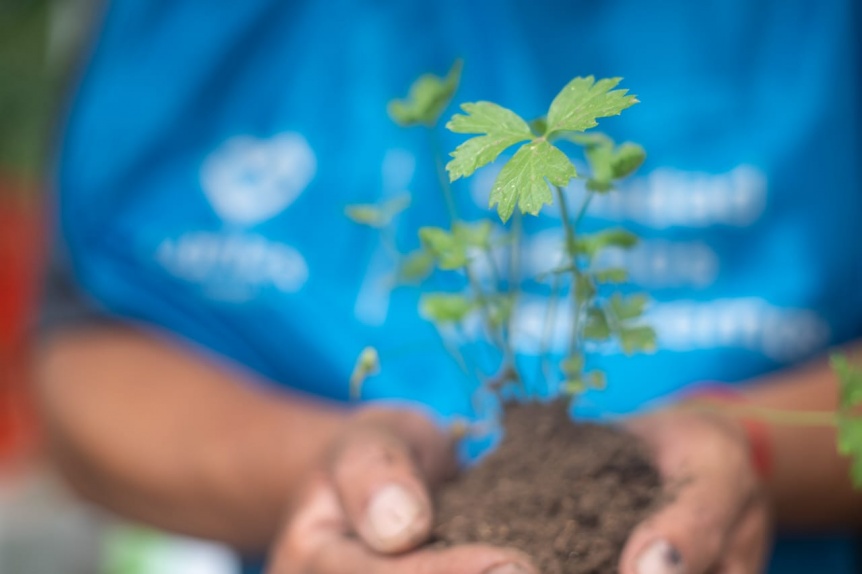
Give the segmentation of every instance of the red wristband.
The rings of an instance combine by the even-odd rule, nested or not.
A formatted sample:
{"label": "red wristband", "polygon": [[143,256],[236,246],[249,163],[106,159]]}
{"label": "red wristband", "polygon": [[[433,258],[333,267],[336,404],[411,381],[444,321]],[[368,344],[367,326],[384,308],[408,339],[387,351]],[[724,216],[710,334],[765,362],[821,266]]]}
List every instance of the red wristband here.
{"label": "red wristband", "polygon": [[[773,460],[772,443],[768,425],[763,419],[741,416],[733,416],[739,422],[748,443],[750,462],[757,475],[763,482],[771,477],[773,469]],[[682,395],[682,401],[704,401],[716,404],[731,404],[744,405],[748,400],[746,396],[738,390],[728,385],[714,384],[706,384],[684,391]]]}

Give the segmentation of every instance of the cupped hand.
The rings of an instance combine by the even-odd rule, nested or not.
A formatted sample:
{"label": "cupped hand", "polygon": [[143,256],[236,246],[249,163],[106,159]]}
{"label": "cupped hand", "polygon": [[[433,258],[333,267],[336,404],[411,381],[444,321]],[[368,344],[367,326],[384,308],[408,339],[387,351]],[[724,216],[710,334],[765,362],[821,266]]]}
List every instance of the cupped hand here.
{"label": "cupped hand", "polygon": [[289,514],[286,524],[272,551],[267,573],[275,574],[535,574],[527,557],[513,551],[478,545],[441,549],[418,548],[429,538],[434,518],[430,489],[456,471],[453,442],[427,418],[417,412],[379,408],[364,408],[354,416],[334,445],[327,462],[310,477],[299,503]]}
{"label": "cupped hand", "polygon": [[627,428],[643,439],[652,451],[667,488],[667,502],[652,516],[635,529],[625,547],[620,564],[620,574],[758,574],[764,571],[771,535],[770,512],[762,487],[750,461],[749,448],[745,433],[737,423],[716,413],[679,408],[642,417],[629,422]]}

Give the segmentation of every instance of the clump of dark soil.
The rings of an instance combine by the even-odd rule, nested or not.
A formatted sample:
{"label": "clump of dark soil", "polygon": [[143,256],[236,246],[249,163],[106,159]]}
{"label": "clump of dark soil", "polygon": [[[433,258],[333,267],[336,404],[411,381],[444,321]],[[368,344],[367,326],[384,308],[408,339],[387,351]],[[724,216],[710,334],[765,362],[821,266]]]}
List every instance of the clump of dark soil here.
{"label": "clump of dark soil", "polygon": [[437,499],[437,524],[433,533],[438,543],[445,546],[479,542],[518,549],[533,557],[542,574],[616,574],[619,555],[630,532],[659,502],[661,490],[660,479],[644,447],[632,436],[612,427],[572,422],[562,401],[549,403],[508,404],[505,414],[505,436],[499,447],[473,468],[442,488]]}

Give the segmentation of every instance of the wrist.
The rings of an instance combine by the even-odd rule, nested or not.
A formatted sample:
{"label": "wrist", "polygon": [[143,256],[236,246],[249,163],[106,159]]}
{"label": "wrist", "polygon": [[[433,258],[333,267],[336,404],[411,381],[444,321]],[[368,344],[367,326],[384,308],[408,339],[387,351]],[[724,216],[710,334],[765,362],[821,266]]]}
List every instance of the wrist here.
{"label": "wrist", "polygon": [[773,445],[770,427],[766,421],[746,411],[746,407],[753,406],[747,396],[736,388],[728,385],[710,383],[701,385],[684,393],[680,402],[687,406],[704,408],[721,416],[737,429],[744,440],[750,466],[754,474],[762,484],[768,483],[772,476],[774,465]]}

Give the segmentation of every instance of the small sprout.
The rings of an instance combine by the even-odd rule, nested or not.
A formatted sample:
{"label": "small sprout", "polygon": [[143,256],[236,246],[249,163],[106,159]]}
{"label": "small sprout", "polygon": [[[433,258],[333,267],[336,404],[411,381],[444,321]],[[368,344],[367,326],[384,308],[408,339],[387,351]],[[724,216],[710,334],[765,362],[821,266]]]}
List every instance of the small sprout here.
{"label": "small sprout", "polygon": [[436,258],[439,267],[443,270],[455,270],[463,268],[468,263],[467,243],[459,236],[454,233],[438,227],[424,227],[419,230],[419,237],[425,249]]}
{"label": "small sprout", "polygon": [[598,283],[616,284],[625,283],[629,280],[629,276],[627,270],[623,268],[610,268],[596,271],[593,274],[594,280]]}
{"label": "small sprout", "polygon": [[378,204],[358,204],[350,205],[345,208],[345,212],[346,216],[356,223],[367,226],[380,229],[388,226],[396,216],[408,208],[411,203],[411,198],[409,194],[401,194]]}
{"label": "small sprout", "polygon": [[639,241],[638,237],[631,232],[621,228],[613,228],[586,235],[582,235],[577,241],[577,252],[584,255],[592,260],[601,250],[611,247],[615,247],[623,249],[630,249],[636,245]]}
{"label": "small sprout", "polygon": [[362,388],[366,379],[379,373],[380,371],[380,364],[378,352],[375,348],[370,346],[364,348],[361,352],[357,360],[350,378],[350,399],[357,402],[361,397]]}
{"label": "small sprout", "polygon": [[421,296],[420,303],[420,314],[428,320],[438,324],[458,323],[464,320],[470,312],[474,310],[475,305],[473,301],[465,296],[447,293],[428,293]]}
{"label": "small sprout", "polygon": [[419,283],[428,277],[433,270],[436,260],[435,255],[424,249],[417,249],[407,254],[401,259],[398,272],[398,280],[405,283]]}
{"label": "small sprout", "polygon": [[426,74],[417,79],[410,87],[408,97],[402,100],[394,100],[389,103],[388,112],[393,121],[403,127],[421,125],[432,127],[436,124],[440,116],[449,104],[459,85],[462,67],[462,61],[457,59],[445,78],[441,78],[432,74]]}

